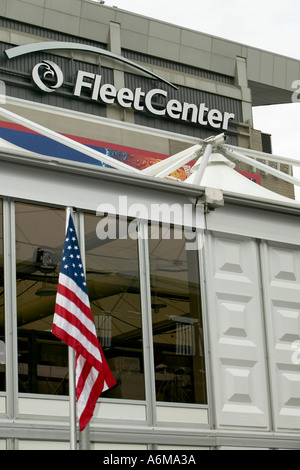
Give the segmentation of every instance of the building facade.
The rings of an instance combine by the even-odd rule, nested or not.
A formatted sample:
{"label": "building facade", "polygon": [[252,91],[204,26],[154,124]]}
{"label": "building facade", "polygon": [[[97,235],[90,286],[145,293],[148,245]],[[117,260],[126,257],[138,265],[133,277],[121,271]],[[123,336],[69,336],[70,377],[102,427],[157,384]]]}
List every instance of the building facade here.
{"label": "building facade", "polygon": [[[70,448],[68,349],[51,334],[56,290],[65,230],[66,208],[72,208],[79,236],[94,320],[101,344],[118,385],[100,398],[90,428],[91,449],[220,449],[231,448],[296,449],[300,447],[300,352],[299,294],[300,288],[299,207],[294,198],[291,161],[272,159],[271,137],[253,127],[252,106],[290,102],[292,81],[300,75],[299,61],[84,0],[32,1],[5,0],[0,7],[0,66],[2,91],[0,117],[2,305],[0,339],[0,446],[4,449],[57,449]],[[212,176],[226,166],[228,177],[220,200],[212,200],[204,185],[187,184],[199,154],[185,154],[200,143],[216,142],[224,134],[231,149],[240,149],[284,173],[285,180],[233,157],[227,163],[211,160]],[[150,169],[176,154],[185,158],[163,177],[151,176]],[[237,191],[233,181],[243,174],[245,191]]]}

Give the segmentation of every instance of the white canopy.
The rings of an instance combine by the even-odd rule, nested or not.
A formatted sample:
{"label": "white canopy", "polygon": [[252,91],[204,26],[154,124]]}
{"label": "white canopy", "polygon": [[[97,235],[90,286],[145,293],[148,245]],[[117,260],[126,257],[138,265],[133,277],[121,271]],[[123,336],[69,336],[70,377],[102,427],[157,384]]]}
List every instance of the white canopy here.
{"label": "white canopy", "polygon": [[[222,190],[224,192],[244,196],[247,198],[262,198],[264,199],[289,203],[296,203],[296,201],[273,192],[252,181],[235,170],[235,164],[224,156],[218,153],[212,153],[210,156],[201,181],[201,187],[208,187]],[[196,163],[193,174],[187,178],[186,182],[192,185],[197,173]]]}

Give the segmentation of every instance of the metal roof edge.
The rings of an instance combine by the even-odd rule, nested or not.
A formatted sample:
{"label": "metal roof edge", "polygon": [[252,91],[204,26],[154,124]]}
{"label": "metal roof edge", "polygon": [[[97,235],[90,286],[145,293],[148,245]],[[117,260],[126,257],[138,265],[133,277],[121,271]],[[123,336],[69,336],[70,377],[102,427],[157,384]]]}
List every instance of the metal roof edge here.
{"label": "metal roof edge", "polygon": [[[0,150],[0,165],[2,161],[9,164],[14,164],[38,167],[48,171],[61,171],[72,174],[120,183],[133,185],[140,187],[176,194],[197,200],[205,194],[205,188],[193,185],[188,185],[183,182],[173,181],[165,179],[161,179],[150,176],[133,174],[113,169],[76,162],[35,154],[28,155],[28,152],[17,151],[13,149]],[[264,200],[263,198],[255,197],[250,198],[241,194],[227,192],[223,192],[224,201],[229,203],[257,208],[300,216],[300,203],[291,200],[290,204],[280,201]],[[221,211],[221,207],[216,209]]]}

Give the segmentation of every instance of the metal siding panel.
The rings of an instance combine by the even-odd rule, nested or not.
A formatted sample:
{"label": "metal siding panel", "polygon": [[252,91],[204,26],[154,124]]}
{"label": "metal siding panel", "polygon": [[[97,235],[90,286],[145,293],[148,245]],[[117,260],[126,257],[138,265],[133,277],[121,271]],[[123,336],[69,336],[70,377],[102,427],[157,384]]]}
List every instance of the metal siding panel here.
{"label": "metal siding panel", "polygon": [[[186,87],[178,86],[178,91],[170,88],[160,83],[159,88],[168,91],[168,100],[172,99],[176,99],[181,102],[185,102],[198,105],[201,103],[205,103],[211,109],[217,108],[222,112],[232,112],[236,115],[235,122],[243,122],[242,113],[242,105],[240,101],[232,98],[217,95]],[[155,81],[148,78],[132,74],[125,73],[125,86],[133,90],[138,87],[141,87],[143,91],[147,92],[148,91],[156,86]],[[160,103],[164,104],[164,99],[162,99]]]}
{"label": "metal siding panel", "polygon": [[134,61],[141,62],[157,66],[182,73],[184,73],[209,79],[214,81],[218,81],[223,83],[232,84],[234,83],[234,78],[232,77],[196,67],[191,66],[168,60],[157,57],[151,56],[137,52],[124,49],[122,49],[122,53],[125,57]]}
{"label": "metal siding panel", "polygon": [[263,336],[263,314],[260,296],[258,251],[254,240],[232,235],[216,234],[211,233],[207,235],[208,244],[206,256],[208,313],[210,341],[212,358],[212,370],[216,412],[217,427],[234,426],[265,429],[269,429],[269,420],[267,390]]}
{"label": "metal siding panel", "polygon": [[[204,139],[213,135],[217,135],[221,132],[218,130],[213,130],[209,128],[188,124],[182,122],[178,122],[174,120],[163,119],[160,117],[156,117],[141,113],[135,112],[135,124],[147,127],[164,130],[162,131],[172,132],[184,135],[191,136],[201,139]],[[228,135],[228,139],[227,143],[233,145],[237,145],[237,139],[236,135]]]}
{"label": "metal siding panel", "polygon": [[75,100],[68,96],[67,95],[51,94],[51,96],[42,95],[38,93],[36,93],[34,89],[29,89],[21,88],[17,85],[6,84],[6,91],[8,96],[16,97],[17,98],[52,106],[58,106],[63,108],[98,116],[106,117],[106,107],[98,103],[92,102],[87,99],[86,101],[83,99],[79,100]]}
{"label": "metal siding panel", "polygon": [[32,25],[9,19],[8,18],[0,17],[0,27],[2,27],[21,32],[34,36],[38,36],[43,37],[50,39],[54,41],[66,41],[86,44],[93,45],[106,49],[107,45],[106,44],[91,40],[78,36],[67,34],[53,30]]}
{"label": "metal siding panel", "polygon": [[262,247],[262,267],[263,273],[265,306],[267,326],[268,354],[269,358],[274,422],[276,430],[295,430],[300,431],[300,248],[295,246],[269,242],[265,242]]}

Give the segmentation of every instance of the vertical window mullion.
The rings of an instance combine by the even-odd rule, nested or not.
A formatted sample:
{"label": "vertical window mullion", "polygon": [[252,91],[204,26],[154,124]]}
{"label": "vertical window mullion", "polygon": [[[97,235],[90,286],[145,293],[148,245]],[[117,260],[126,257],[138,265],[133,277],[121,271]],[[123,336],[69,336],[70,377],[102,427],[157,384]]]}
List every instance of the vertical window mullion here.
{"label": "vertical window mullion", "polygon": [[18,412],[18,371],[17,348],[17,319],[16,296],[16,262],[15,239],[15,204],[9,200],[3,200],[3,237],[4,259],[4,285],[5,319],[6,365],[6,411],[8,419],[13,419],[17,418]]}
{"label": "vertical window mullion", "polygon": [[140,276],[141,302],[143,338],[144,359],[145,377],[146,402],[147,410],[147,421],[148,425],[155,425],[156,421],[156,397],[155,386],[154,365],[153,342],[152,326],[151,305],[150,265],[149,260],[148,231],[148,226],[147,222],[141,222],[139,226],[138,237],[139,262]]}
{"label": "vertical window mullion", "polygon": [[209,257],[207,251],[207,239],[209,235],[204,233],[201,228],[197,233],[198,258],[200,277],[200,284],[202,304],[203,337],[204,341],[204,347],[206,371],[206,382],[208,406],[208,416],[210,427],[215,430],[216,426],[216,411],[213,390],[212,369],[211,353],[208,314],[209,316],[207,297],[207,283],[205,266],[209,261]]}

